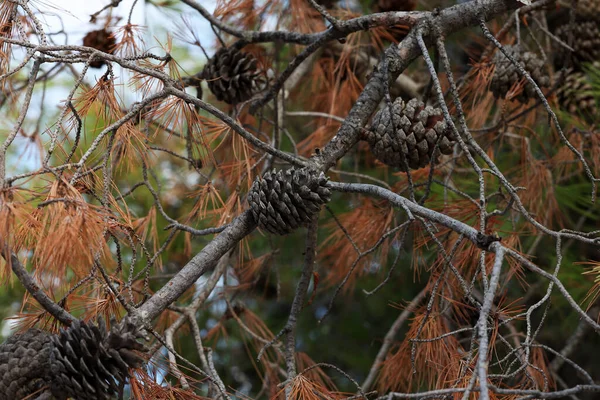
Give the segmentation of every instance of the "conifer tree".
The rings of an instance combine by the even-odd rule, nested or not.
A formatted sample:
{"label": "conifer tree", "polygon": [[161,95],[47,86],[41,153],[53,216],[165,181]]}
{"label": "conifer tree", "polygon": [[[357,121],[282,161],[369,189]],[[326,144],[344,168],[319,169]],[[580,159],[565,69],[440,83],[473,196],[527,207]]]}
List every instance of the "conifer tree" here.
{"label": "conifer tree", "polygon": [[[115,0],[93,14],[78,42],[46,18],[65,18],[70,11],[59,7],[48,13],[41,1],[10,0],[0,3],[0,105],[3,115],[0,139],[0,311],[8,334],[0,345],[0,399],[426,399],[516,399],[597,398],[600,368],[593,355],[599,350],[600,237],[597,193],[600,180],[600,20],[597,1],[530,0],[421,1],[216,0],[214,11],[198,0],[134,2],[132,10]],[[131,18],[134,8],[146,7],[161,15],[155,26],[176,19],[177,30],[162,37],[148,35]],[[207,23],[211,32],[199,30],[195,21]]]}

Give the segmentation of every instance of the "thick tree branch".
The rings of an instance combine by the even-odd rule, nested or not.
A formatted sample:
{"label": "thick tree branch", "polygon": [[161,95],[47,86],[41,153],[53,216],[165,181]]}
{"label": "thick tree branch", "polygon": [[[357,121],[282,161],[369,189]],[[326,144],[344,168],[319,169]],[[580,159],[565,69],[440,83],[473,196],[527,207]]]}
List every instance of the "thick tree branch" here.
{"label": "thick tree branch", "polygon": [[[366,124],[385,94],[385,81],[392,83],[421,53],[416,34],[417,29],[413,28],[407,37],[400,44],[390,46],[386,51],[383,60],[375,71],[359,97],[347,116],[346,121],[341,127],[334,138],[322,149],[320,155],[316,156],[316,161],[321,169],[326,170],[334,166],[337,161],[344,156],[359,139],[361,131],[356,127],[362,127]],[[461,29],[478,24],[480,19],[488,20],[502,13],[518,7],[523,4],[513,0],[483,0],[464,3],[442,10],[438,13],[422,18],[418,25],[427,44],[431,44],[433,40],[433,26],[442,36],[446,36]],[[387,68],[382,67],[387,63]]]}
{"label": "thick tree branch", "polygon": [[239,241],[252,232],[255,228],[256,224],[250,212],[246,211],[235,219],[227,228],[210,242],[169,281],[135,312],[146,324],[156,317],[195,283],[198,278],[214,267],[221,257],[235,246]]}

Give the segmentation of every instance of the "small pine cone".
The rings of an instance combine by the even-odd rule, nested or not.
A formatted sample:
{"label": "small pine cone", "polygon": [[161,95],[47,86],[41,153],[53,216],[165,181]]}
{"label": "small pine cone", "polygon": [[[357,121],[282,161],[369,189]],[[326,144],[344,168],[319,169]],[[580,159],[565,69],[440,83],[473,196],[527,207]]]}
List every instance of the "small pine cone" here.
{"label": "small pine cone", "polygon": [[290,233],[299,227],[308,224],[314,215],[320,211],[321,206],[330,200],[331,192],[326,186],[327,180],[326,176],[308,168],[292,169],[284,171],[270,171],[255,180],[248,195],[248,200],[252,214],[258,223],[260,228],[274,234],[284,235]]}
{"label": "small pine cone", "polygon": [[44,389],[48,387],[47,374],[50,369],[50,354],[52,349],[51,336],[48,332],[37,329],[30,329],[24,333],[11,336],[0,347],[0,400],[9,400],[22,399],[33,393],[41,394]]}
{"label": "small pine cone", "polygon": [[[572,46],[573,50],[572,56],[573,62],[576,67],[580,67],[582,63],[600,61],[600,21],[590,20],[577,20],[572,28],[573,40]],[[564,42],[568,44],[569,36],[569,24],[565,24],[558,27],[556,31],[556,36]],[[564,46],[557,45],[556,60],[558,65],[562,66],[567,57],[568,51]]]}
{"label": "small pine cone", "polygon": [[[412,99],[406,103],[401,98],[397,98],[392,105],[393,117],[393,126],[388,105],[386,106],[374,116],[371,126],[371,130],[365,137],[370,146],[371,150],[377,159],[386,164],[406,172],[405,164],[401,161],[404,157],[410,169],[417,169],[422,168],[429,164],[432,157],[437,161],[440,152],[444,154],[451,154],[455,138],[445,121],[441,109],[426,106],[417,99]],[[435,144],[438,143],[438,152],[434,153]]]}
{"label": "small pine cone", "polygon": [[255,57],[249,53],[244,52],[232,47],[230,48],[220,48],[208,62],[204,68],[202,74],[203,78],[207,80],[208,87],[218,100],[223,101],[229,104],[236,104],[250,99],[253,95],[264,83],[261,78],[261,74],[257,69],[257,61]]}
{"label": "small pine cone", "polygon": [[[87,33],[83,40],[83,46],[91,47],[106,53],[113,54],[114,48],[116,44],[116,40],[114,36],[110,32],[105,29],[100,29],[102,30],[97,30]],[[90,63],[90,67],[96,68],[100,68],[105,65],[105,61],[100,59],[95,59]]]}
{"label": "small pine cone", "polygon": [[374,2],[374,12],[402,11],[411,11],[415,10],[417,4],[417,0],[378,0]]}
{"label": "small pine cone", "polygon": [[561,109],[572,115],[579,115],[587,119],[596,118],[598,111],[596,100],[593,93],[593,87],[587,75],[581,72],[575,72],[571,70],[568,73],[564,82],[557,90],[557,97]]}
{"label": "small pine cone", "polygon": [[52,394],[58,398],[64,398],[71,397],[75,399],[101,400],[108,399],[118,393],[120,387],[129,376],[128,368],[139,368],[143,363],[143,359],[134,351],[146,351],[145,346],[136,340],[141,337],[140,330],[126,318],[119,323],[113,324],[108,334],[103,320],[100,320],[98,325],[77,321],[72,324],[69,328],[61,330],[60,334],[52,336],[53,349],[50,356],[51,370]]}
{"label": "small pine cone", "polygon": [[[523,88],[514,98],[522,103],[527,103],[530,98],[536,98],[535,90],[529,82],[519,74],[517,67],[498,49],[492,61],[495,65],[495,69],[490,86],[490,89],[496,98],[504,98],[513,86],[522,81]],[[528,72],[539,87],[545,87],[549,86],[550,80],[543,60],[539,58],[536,54],[529,52],[520,52],[517,46],[505,46],[506,51],[514,58],[518,61],[521,66]]]}

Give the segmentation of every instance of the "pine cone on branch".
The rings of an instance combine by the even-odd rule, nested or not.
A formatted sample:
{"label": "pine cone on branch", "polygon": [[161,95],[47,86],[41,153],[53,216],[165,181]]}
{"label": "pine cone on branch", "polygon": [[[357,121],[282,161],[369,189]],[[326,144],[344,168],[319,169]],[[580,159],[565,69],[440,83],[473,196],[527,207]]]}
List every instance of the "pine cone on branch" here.
{"label": "pine cone on branch", "polygon": [[257,65],[257,60],[252,54],[243,52],[233,47],[219,49],[206,65],[203,70],[202,77],[207,80],[208,87],[218,100],[223,101],[229,104],[236,104],[250,99],[253,95],[264,83],[258,70]]}
{"label": "pine cone on branch", "polygon": [[[571,115],[578,115],[587,120],[592,120],[596,118],[599,112],[594,94],[594,89],[587,74],[571,70],[568,71],[565,79],[561,86],[557,89],[557,96],[560,108],[564,111]],[[594,68],[600,68],[600,62],[594,64]]]}
{"label": "pine cone on branch", "polygon": [[314,215],[320,211],[321,206],[330,200],[331,193],[327,185],[327,179],[323,173],[319,173],[308,168],[292,169],[284,171],[269,171],[262,177],[258,177],[254,182],[248,195],[248,200],[251,211],[260,228],[274,234],[285,235],[292,232],[299,227],[308,224]]}
{"label": "pine cone on branch", "polygon": [[71,398],[78,400],[106,400],[116,395],[129,376],[128,368],[138,368],[144,363],[143,358],[135,352],[147,350],[145,346],[136,340],[142,336],[137,326],[126,319],[117,324],[113,324],[109,332],[101,319],[97,325],[81,321],[77,321],[56,335],[37,329],[31,329],[22,334],[14,335],[0,346],[0,400],[11,400],[20,399],[37,392],[49,391],[56,400]]}
{"label": "pine cone on branch", "polygon": [[[92,31],[86,34],[83,40],[83,45],[89,47],[96,49],[109,54],[113,54],[116,43],[116,40],[112,33],[104,28],[103,29]],[[100,68],[106,64],[104,60],[100,59],[95,59],[90,63],[90,67],[95,68]]]}
{"label": "pine cone on branch", "polygon": [[[441,110],[427,105],[415,98],[405,103],[400,97],[392,103],[393,120],[387,105],[374,116],[370,130],[365,137],[375,157],[383,163],[407,172],[403,158],[410,169],[416,169],[426,167],[433,157],[437,163],[438,154],[451,154],[455,138],[445,121]],[[434,152],[437,143],[439,148]]]}
{"label": "pine cone on branch", "polygon": [[[573,48],[572,57],[575,67],[579,68],[583,63],[596,61],[600,61],[600,20],[585,20],[577,19],[575,23],[572,27],[573,40],[572,47]],[[556,36],[564,42],[569,44],[569,24],[560,25],[556,30]],[[564,46],[557,45],[556,60],[558,60],[557,64],[562,66],[567,57],[568,51]]]}
{"label": "pine cone on branch", "polygon": [[[515,99],[522,103],[527,103],[530,98],[536,98],[535,89],[525,78],[521,76],[516,66],[499,50],[497,50],[492,61],[495,65],[495,69],[490,86],[490,89],[496,98],[505,98],[514,85],[521,83],[524,87],[516,94]],[[540,88],[549,86],[550,81],[544,61],[535,54],[530,52],[521,52],[517,46],[504,46],[505,50],[527,71]]]}

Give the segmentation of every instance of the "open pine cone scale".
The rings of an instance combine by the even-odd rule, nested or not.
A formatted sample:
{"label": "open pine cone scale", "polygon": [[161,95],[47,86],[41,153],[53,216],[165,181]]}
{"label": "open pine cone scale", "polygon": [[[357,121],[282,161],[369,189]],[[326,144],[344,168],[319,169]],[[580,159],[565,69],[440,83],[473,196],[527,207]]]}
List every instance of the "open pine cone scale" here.
{"label": "open pine cone scale", "polygon": [[383,163],[406,172],[406,165],[411,169],[423,168],[429,164],[433,157],[436,163],[439,154],[451,154],[455,139],[453,133],[447,126],[441,110],[427,105],[415,98],[405,103],[401,98],[397,98],[392,105],[392,114],[390,114],[390,107],[385,106],[374,116],[371,126],[371,130],[366,134],[365,138],[376,158]]}
{"label": "open pine cone scale", "polygon": [[258,61],[252,54],[241,51],[233,47],[228,48],[221,48],[215,54],[207,63],[202,72],[202,76],[207,82],[209,88],[218,100],[223,101],[229,104],[235,104],[243,102],[251,98],[257,90],[263,86],[264,82],[261,72],[258,67]]}
{"label": "open pine cone scale", "polygon": [[0,347],[0,400],[12,400],[24,398],[35,393],[48,392],[57,400],[64,400],[71,398],[77,400],[107,400],[113,398],[122,388],[129,376],[129,369],[142,367],[145,359],[139,354],[147,351],[146,347],[137,340],[143,336],[140,330],[127,319],[112,325],[108,332],[104,321],[100,319],[98,325],[76,320],[70,327],[63,329],[56,335],[37,329],[31,329],[23,333],[12,336]]}

